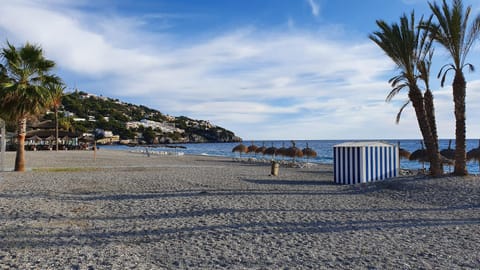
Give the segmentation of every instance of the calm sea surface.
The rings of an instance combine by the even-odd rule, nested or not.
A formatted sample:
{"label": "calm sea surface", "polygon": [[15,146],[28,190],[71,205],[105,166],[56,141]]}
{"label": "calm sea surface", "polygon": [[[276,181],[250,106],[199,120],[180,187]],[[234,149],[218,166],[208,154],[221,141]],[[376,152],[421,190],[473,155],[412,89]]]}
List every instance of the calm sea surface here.
{"label": "calm sea surface", "polygon": [[[200,144],[181,144],[187,148],[185,149],[157,148],[159,151],[176,152],[174,151],[184,152],[185,154],[215,156],[232,157],[238,157],[239,153],[232,153],[232,148],[239,144],[237,143],[202,143]],[[296,146],[301,149],[306,147],[306,144],[317,152],[318,156],[313,159],[309,159],[309,162],[333,164],[333,146],[340,143],[354,141],[352,140],[311,140],[307,141],[296,141]],[[420,140],[383,140],[386,142],[395,144],[399,142],[401,147],[411,152],[421,148]],[[290,147],[291,145],[290,141],[255,141],[254,144],[260,147],[264,143],[267,148],[273,145],[278,148],[283,146]],[[418,169],[422,167],[422,163],[401,159],[401,167],[408,169]],[[116,145],[110,146],[102,146],[100,148],[116,150],[136,150],[144,149],[144,147],[132,147]],[[471,174],[479,174],[479,166],[477,162],[468,162],[468,169]],[[479,140],[467,140],[467,151],[479,147]],[[440,141],[440,149],[448,149],[449,139]],[[445,166],[445,171],[453,171],[453,167]],[[251,141],[244,141],[245,146],[251,145]],[[454,140],[452,140],[452,150],[455,147]],[[245,156],[255,156],[252,154],[243,154]],[[305,159],[298,159],[305,161]],[[277,157],[281,159],[282,157]]]}

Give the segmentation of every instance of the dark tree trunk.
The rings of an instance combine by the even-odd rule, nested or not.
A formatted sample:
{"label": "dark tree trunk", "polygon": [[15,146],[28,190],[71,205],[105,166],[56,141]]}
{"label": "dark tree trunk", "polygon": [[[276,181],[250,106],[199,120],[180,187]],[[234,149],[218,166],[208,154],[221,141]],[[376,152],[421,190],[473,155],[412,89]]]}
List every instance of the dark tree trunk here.
{"label": "dark tree trunk", "polygon": [[437,176],[443,175],[443,165],[441,159],[439,146],[438,141],[437,124],[436,126],[435,110],[434,106],[433,95],[429,88],[427,89],[424,95],[424,101],[425,111],[430,130],[433,141],[433,148],[431,152],[432,156],[429,157],[430,163],[432,168],[439,171],[431,174]]}
{"label": "dark tree trunk", "polygon": [[434,140],[436,149],[439,150],[438,139],[437,127],[436,122],[435,113],[434,102],[434,98],[432,92],[428,89],[427,89],[424,95],[424,101],[426,114],[429,124],[431,130],[432,136]]}
{"label": "dark tree trunk", "polygon": [[58,108],[59,107],[55,106],[55,136],[56,150],[58,153],[58,141],[59,133],[58,116]]}
{"label": "dark tree trunk", "polygon": [[456,138],[455,161],[455,165],[454,174],[458,176],[464,176],[468,174],[466,167],[466,125],[465,121],[466,117],[465,110],[466,86],[466,82],[462,70],[456,70],[455,77],[453,83],[453,95],[455,110],[456,129],[455,132]]}
{"label": "dark tree trunk", "polygon": [[414,87],[410,87],[409,96],[415,110],[417,119],[423,138],[429,158],[430,164],[430,174],[434,177],[438,177],[443,175],[443,169],[441,165],[440,156],[438,151],[438,147],[434,147],[439,143],[435,143],[429,123],[429,120],[426,113],[424,99],[420,90],[415,86]]}
{"label": "dark tree trunk", "polygon": [[27,119],[23,118],[18,121],[18,125],[17,142],[18,143],[17,148],[15,163],[15,167],[14,170],[22,172],[25,171],[25,152],[24,148],[26,132],[26,125]]}

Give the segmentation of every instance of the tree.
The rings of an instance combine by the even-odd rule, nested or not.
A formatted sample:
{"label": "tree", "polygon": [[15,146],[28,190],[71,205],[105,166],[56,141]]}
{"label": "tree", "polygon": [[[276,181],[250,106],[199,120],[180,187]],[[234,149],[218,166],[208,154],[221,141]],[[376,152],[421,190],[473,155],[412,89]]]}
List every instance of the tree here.
{"label": "tree", "polygon": [[453,62],[442,67],[438,75],[441,80],[441,85],[443,88],[447,73],[454,71],[454,77],[452,87],[453,91],[454,111],[456,124],[455,133],[456,142],[455,157],[455,165],[454,174],[460,176],[467,175],[466,164],[466,126],[465,122],[466,118],[465,112],[466,108],[465,102],[466,92],[466,82],[462,68],[468,67],[472,72],[474,69],[474,65],[465,62],[469,52],[480,33],[480,16],[476,16],[471,24],[469,24],[469,19],[471,11],[471,5],[464,9],[462,0],[453,0],[451,8],[449,7],[446,0],[444,0],[441,7],[435,3],[429,3],[431,11],[438,22],[436,24],[424,25],[423,27],[431,31],[433,39],[448,51]]}
{"label": "tree", "polygon": [[[390,79],[389,82],[393,88],[387,97],[387,101],[391,101],[400,91],[407,88],[409,100],[401,109],[397,117],[397,122],[403,109],[411,102],[415,110],[417,121],[419,125],[428,154],[430,163],[430,172],[432,176],[441,176],[443,173],[436,135],[436,126],[431,114],[434,115],[433,98],[432,99],[432,107],[426,106],[424,98],[417,81],[423,77],[427,78],[426,84],[428,87],[428,74],[423,73],[429,71],[431,56],[431,41],[428,36],[428,32],[417,27],[414,12],[412,12],[409,19],[405,14],[401,16],[399,24],[395,23],[390,25],[382,20],[377,20],[377,26],[381,29],[368,36],[373,41],[387,54],[400,70],[400,74]],[[422,17],[418,23],[424,22]]]}
{"label": "tree", "polygon": [[54,107],[55,119],[55,133],[56,151],[58,151],[59,129],[58,110],[62,103],[62,101],[63,93],[66,87],[61,83],[48,83],[47,82],[46,87],[50,95],[50,106]]}
{"label": "tree", "polygon": [[33,45],[27,42],[24,46],[17,48],[7,42],[7,46],[0,53],[2,65],[6,72],[7,80],[1,83],[0,92],[0,106],[8,120],[17,122],[17,142],[18,144],[15,162],[15,171],[25,171],[24,145],[26,132],[26,123],[28,117],[37,115],[50,106],[50,95],[48,89],[44,86],[48,83],[58,83],[61,79],[49,73],[55,65],[53,61],[46,59],[43,54],[43,50],[39,46]]}
{"label": "tree", "polygon": [[153,127],[147,127],[149,128],[145,128],[142,134],[143,134],[143,138],[147,143],[148,144],[153,144],[155,139],[156,135],[155,131],[151,128]]}

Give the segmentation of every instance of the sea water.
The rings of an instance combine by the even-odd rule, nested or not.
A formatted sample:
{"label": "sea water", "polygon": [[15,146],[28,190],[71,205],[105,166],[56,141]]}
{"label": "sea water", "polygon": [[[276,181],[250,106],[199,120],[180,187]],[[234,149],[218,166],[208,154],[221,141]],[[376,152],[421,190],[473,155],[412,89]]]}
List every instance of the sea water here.
{"label": "sea water", "polygon": [[[192,155],[218,156],[223,157],[239,157],[239,153],[233,153],[232,150],[238,143],[197,143],[193,144],[180,144],[187,149],[161,148],[161,151],[174,152],[181,152]],[[296,147],[301,149],[305,148],[308,142],[308,146],[317,152],[317,157],[308,159],[308,162],[333,164],[333,146],[340,143],[356,141],[366,141],[364,140],[300,140],[296,141]],[[381,141],[393,144],[400,144],[400,147],[410,152],[421,149],[421,140],[374,140]],[[279,148],[284,145],[287,148],[292,146],[291,141],[253,141],[256,146],[264,146],[268,148],[272,146]],[[411,161],[401,158],[400,163],[401,168],[408,169],[421,169],[423,165],[417,161]],[[144,148],[144,146],[132,147],[116,145],[110,146],[99,146],[102,148],[116,150],[132,150]],[[469,161],[467,165],[469,173],[474,174],[479,174],[479,164],[475,161]],[[467,151],[479,147],[479,139],[471,139],[467,141]],[[449,139],[443,139],[439,141],[440,150],[448,148]],[[262,158],[262,154],[242,154],[242,157],[253,157]],[[453,171],[453,166],[445,166],[445,172]],[[247,146],[251,145],[252,141],[247,140],[242,143]],[[452,141],[451,149],[455,149],[455,140]],[[305,158],[296,159],[299,161],[307,161]],[[268,155],[264,158],[271,158]],[[424,166],[428,168],[428,163]],[[283,157],[277,157],[279,160]],[[290,158],[284,158],[288,160]]]}

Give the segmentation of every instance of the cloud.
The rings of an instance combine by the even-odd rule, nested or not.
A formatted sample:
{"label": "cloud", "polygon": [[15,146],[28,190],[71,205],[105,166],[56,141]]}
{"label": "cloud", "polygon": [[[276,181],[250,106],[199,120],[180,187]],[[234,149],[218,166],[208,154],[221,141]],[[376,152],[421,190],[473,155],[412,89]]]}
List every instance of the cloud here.
{"label": "cloud", "polygon": [[[174,33],[162,28],[159,33],[150,31],[145,16],[121,16],[117,14],[87,13],[77,6],[69,6],[70,1],[53,0],[56,4],[43,4],[24,0],[3,4],[0,14],[0,33],[15,43],[30,41],[39,43],[51,59],[55,60],[72,88],[74,83],[81,90],[149,106],[171,115],[184,115],[199,119],[205,119],[232,130],[244,138],[287,139],[382,138],[420,137],[412,107],[404,112],[400,125],[394,125],[395,116],[406,94],[388,104],[383,100],[390,89],[387,80],[396,73],[392,64],[376,46],[366,38],[361,40],[333,38],[328,26],[317,31],[298,30],[287,26],[279,30],[259,29],[254,26],[240,26],[221,33],[207,33],[181,41]],[[449,91],[441,88],[435,92],[440,133],[444,137],[452,136],[451,98]],[[473,107],[467,113],[480,119]],[[480,87],[480,83],[469,83],[469,88]],[[479,127],[472,129],[472,134],[480,134]],[[29,20],[16,20],[21,16]]]}
{"label": "cloud", "polygon": [[308,4],[309,4],[311,9],[312,15],[316,17],[319,16],[320,10],[320,5],[314,0],[307,0]]}

